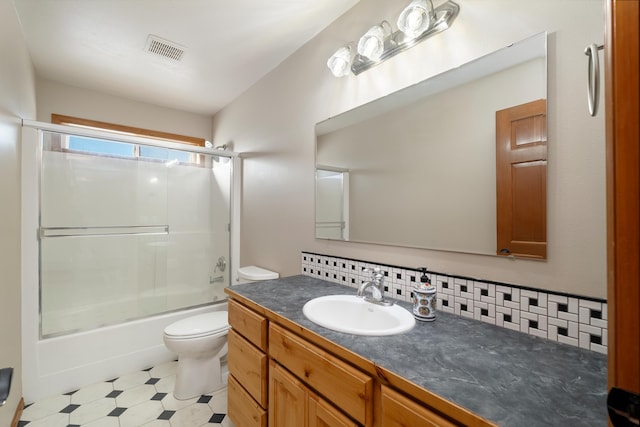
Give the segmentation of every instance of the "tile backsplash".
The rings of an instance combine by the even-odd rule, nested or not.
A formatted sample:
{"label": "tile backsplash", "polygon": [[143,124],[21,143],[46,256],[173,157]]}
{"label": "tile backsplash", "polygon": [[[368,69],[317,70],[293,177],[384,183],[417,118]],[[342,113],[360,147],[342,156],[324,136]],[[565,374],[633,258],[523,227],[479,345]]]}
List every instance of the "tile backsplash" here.
{"label": "tile backsplash", "polygon": [[[429,271],[428,275],[437,289],[437,309],[443,311],[558,342],[575,346],[605,354],[607,353],[607,304],[605,300],[548,291],[543,291],[516,285],[486,281]],[[301,274],[356,288],[363,282],[370,279],[372,274],[364,272],[365,269],[380,268],[385,276],[385,296],[411,302],[413,286],[419,282],[422,273],[416,269],[370,262],[307,252],[301,252]]]}

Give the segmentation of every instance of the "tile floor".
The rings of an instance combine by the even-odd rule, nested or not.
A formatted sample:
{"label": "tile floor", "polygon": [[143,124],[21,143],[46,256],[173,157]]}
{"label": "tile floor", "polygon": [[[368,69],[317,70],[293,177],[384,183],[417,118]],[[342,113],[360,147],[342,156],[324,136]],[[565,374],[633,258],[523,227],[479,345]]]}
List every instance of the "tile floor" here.
{"label": "tile floor", "polygon": [[183,401],[176,400],[172,394],[175,378],[177,362],[173,361],[107,381],[87,386],[75,391],[41,400],[26,406],[18,426],[23,427],[165,427],[219,427],[234,427],[226,415],[227,401],[227,392],[226,388],[210,395],[206,395]]}

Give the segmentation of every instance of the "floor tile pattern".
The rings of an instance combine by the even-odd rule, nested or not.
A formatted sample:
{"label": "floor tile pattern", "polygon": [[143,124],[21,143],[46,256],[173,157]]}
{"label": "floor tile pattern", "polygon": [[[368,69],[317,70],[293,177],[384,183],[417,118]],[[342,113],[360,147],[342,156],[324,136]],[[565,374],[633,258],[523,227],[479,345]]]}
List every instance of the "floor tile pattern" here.
{"label": "floor tile pattern", "polygon": [[227,403],[227,388],[208,395],[203,395],[187,400],[176,400],[172,393],[177,362],[172,361],[147,369],[81,388],[75,391],[52,397],[27,405],[19,422],[18,427],[192,427],[234,427],[226,415]]}

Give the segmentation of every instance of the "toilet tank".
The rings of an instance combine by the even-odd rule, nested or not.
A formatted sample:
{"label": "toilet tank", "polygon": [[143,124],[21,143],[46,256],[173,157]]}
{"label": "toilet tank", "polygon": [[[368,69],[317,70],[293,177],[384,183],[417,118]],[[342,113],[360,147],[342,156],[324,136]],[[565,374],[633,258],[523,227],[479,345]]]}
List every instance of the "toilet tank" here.
{"label": "toilet tank", "polygon": [[238,269],[238,284],[248,283],[256,281],[276,279],[279,278],[279,274],[275,272],[256,266],[245,266]]}

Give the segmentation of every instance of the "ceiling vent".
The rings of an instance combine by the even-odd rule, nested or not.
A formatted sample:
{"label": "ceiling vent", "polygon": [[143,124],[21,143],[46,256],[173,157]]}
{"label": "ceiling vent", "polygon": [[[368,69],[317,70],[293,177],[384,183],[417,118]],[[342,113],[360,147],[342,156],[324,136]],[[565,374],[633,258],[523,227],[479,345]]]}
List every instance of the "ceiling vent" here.
{"label": "ceiling vent", "polygon": [[172,42],[153,35],[149,35],[146,42],[145,51],[149,53],[161,56],[177,62],[181,61],[184,55],[185,51],[184,47]]}

